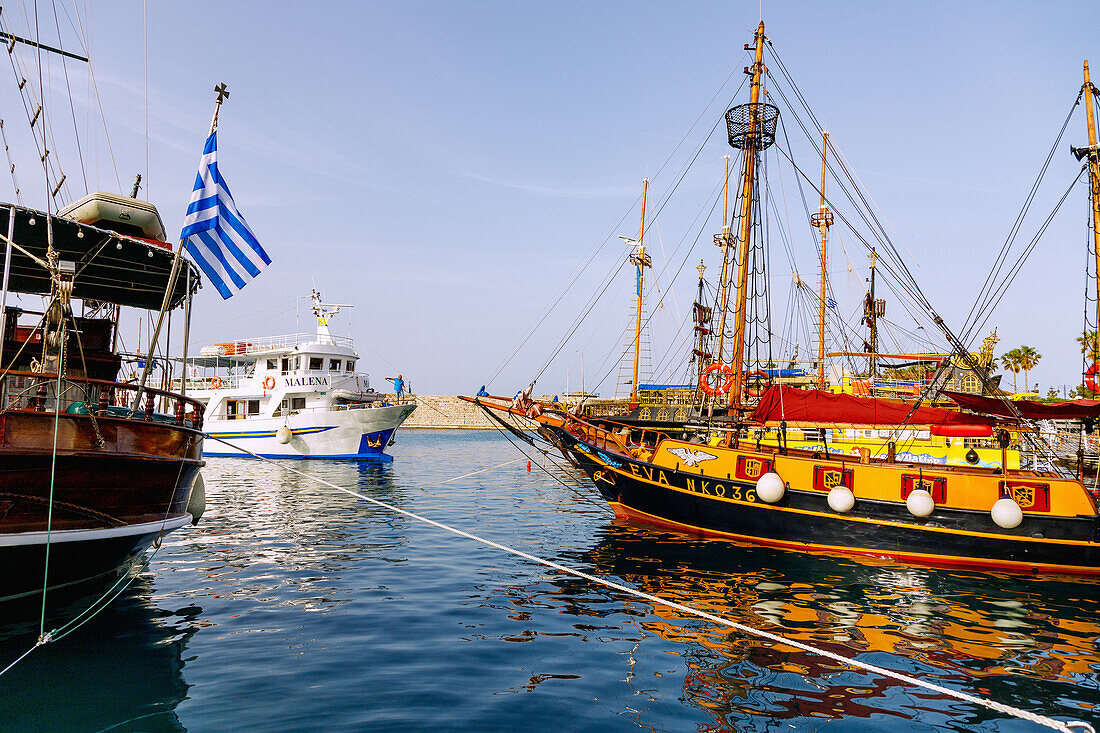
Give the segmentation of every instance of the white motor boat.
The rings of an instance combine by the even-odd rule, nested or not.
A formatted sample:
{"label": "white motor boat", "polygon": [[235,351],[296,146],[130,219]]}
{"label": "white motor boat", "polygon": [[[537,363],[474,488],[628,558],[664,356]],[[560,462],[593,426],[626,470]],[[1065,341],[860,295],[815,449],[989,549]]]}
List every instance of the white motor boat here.
{"label": "white motor boat", "polygon": [[235,341],[204,347],[200,356],[187,359],[188,395],[207,404],[205,426],[208,435],[203,456],[243,456],[254,454],[269,458],[304,458],[393,460],[384,450],[393,442],[394,433],[416,408],[412,403],[398,403],[371,388],[368,375],[357,371],[358,357],[351,338],[331,335],[328,320],[348,305],[323,304],[320,293],[314,290],[312,310],[317,320],[316,332]]}

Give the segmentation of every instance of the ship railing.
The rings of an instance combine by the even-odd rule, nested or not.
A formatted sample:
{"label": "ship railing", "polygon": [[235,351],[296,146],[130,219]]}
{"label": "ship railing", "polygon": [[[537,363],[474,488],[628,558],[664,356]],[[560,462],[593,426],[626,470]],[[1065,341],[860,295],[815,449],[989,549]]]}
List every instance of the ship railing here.
{"label": "ship railing", "polygon": [[121,383],[106,380],[71,378],[37,372],[8,371],[0,379],[0,412],[23,411],[46,413],[59,412],[67,414],[132,419],[202,429],[205,406],[200,401],[171,392],[147,386],[141,390],[141,404],[137,404],[139,388],[138,382]]}
{"label": "ship railing", "polygon": [[279,349],[292,348],[300,344],[309,343],[314,343],[354,348],[354,340],[350,337],[327,335],[320,335],[315,332],[305,332],[267,337],[254,338],[216,344],[225,348],[226,356],[234,356],[260,354]]}

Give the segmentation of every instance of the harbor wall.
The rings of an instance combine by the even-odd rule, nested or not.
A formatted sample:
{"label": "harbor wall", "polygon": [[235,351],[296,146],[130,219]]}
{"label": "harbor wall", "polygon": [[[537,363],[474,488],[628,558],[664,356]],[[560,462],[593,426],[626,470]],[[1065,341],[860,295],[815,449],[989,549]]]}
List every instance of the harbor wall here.
{"label": "harbor wall", "polygon": [[[417,394],[408,399],[417,404],[417,408],[401,428],[437,428],[482,430],[502,428],[488,417],[482,408],[472,403],[460,399],[454,395],[425,395]],[[531,421],[499,412],[495,413],[511,424],[523,429],[533,429],[535,424]]]}

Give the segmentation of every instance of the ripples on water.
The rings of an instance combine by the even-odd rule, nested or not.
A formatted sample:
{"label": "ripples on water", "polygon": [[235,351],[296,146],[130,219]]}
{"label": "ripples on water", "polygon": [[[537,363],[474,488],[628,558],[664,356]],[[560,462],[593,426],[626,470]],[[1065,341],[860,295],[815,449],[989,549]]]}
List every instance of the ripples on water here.
{"label": "ripples on water", "polygon": [[[819,730],[1041,730],[1031,725],[754,638],[539,567],[256,461],[213,458],[205,469],[209,508],[200,525],[174,533],[124,595],[79,631],[37,651],[0,680],[3,729],[32,731],[419,730]],[[610,520],[604,509],[523,462],[438,486],[419,488],[512,459],[520,455],[496,433],[403,430],[393,463],[295,462],[294,468],[525,551],[630,584],[640,589],[872,663],[1044,714],[1100,723],[1100,583],[1072,578],[1046,579],[903,567],[886,562],[800,554],[688,537]],[[6,623],[0,642],[0,667],[34,643],[37,620]],[[50,626],[57,626],[90,602],[86,597],[50,603]],[[566,482],[587,489],[585,480],[564,474]]]}

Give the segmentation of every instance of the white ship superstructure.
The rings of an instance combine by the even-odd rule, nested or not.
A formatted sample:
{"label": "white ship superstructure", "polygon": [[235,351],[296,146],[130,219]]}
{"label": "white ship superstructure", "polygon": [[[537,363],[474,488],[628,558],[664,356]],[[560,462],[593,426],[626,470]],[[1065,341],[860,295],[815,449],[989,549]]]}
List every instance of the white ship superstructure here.
{"label": "white ship superstructure", "polygon": [[271,458],[336,458],[393,460],[385,452],[397,429],[415,409],[415,404],[395,404],[371,388],[368,375],[357,371],[358,357],[351,338],[331,335],[327,321],[347,305],[323,304],[319,292],[313,291],[313,312],[317,319],[317,332],[242,340],[203,347],[200,357],[188,358],[188,395],[207,404],[205,456],[244,456],[248,452]]}

